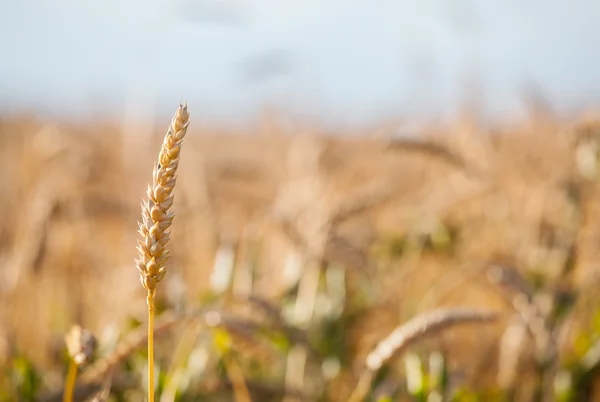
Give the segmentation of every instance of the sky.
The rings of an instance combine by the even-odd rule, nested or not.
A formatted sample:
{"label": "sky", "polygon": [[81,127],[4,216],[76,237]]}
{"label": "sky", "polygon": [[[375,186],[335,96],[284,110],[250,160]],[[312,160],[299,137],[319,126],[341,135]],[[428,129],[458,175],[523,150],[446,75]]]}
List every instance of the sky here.
{"label": "sky", "polygon": [[361,123],[391,116],[452,116],[475,90],[478,108],[491,116],[519,116],[525,108],[524,91],[535,87],[558,112],[600,101],[600,4],[593,0],[419,0],[307,0],[303,1],[271,0],[0,0],[0,113],[26,110],[71,116],[84,116],[98,112],[116,114],[137,109],[142,113],[169,113],[182,98],[208,119],[231,121],[255,115],[263,105],[276,107],[296,116]]}

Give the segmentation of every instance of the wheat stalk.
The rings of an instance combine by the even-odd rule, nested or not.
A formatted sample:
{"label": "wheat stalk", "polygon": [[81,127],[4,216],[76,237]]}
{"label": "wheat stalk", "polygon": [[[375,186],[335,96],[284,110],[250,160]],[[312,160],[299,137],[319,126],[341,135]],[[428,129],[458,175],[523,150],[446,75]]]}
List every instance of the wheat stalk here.
{"label": "wheat stalk", "polygon": [[157,284],[161,281],[166,272],[166,264],[169,254],[166,246],[170,238],[170,232],[166,231],[171,225],[174,215],[171,209],[174,199],[173,189],[176,183],[176,173],[179,163],[181,147],[189,124],[189,115],[186,104],[180,105],[170,124],[158,156],[158,162],[154,166],[152,183],[148,185],[147,198],[141,205],[142,213],[142,220],[139,224],[139,232],[142,237],[138,242],[139,259],[135,261],[142,285],[147,291],[148,319],[148,402],[154,402],[154,376],[153,335],[154,313],[154,298]]}
{"label": "wheat stalk", "polygon": [[75,324],[65,336],[65,342],[67,346],[69,357],[69,365],[67,373],[63,395],[63,402],[72,402],[78,369],[90,361],[97,345],[97,341],[91,332]]}

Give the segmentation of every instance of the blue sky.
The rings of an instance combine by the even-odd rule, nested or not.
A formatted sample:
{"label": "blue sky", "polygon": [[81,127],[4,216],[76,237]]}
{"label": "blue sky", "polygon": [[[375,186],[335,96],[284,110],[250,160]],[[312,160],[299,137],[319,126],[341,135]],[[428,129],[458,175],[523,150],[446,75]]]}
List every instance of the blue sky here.
{"label": "blue sky", "polygon": [[566,110],[600,100],[600,4],[592,0],[561,1],[557,0],[425,0],[417,1],[395,0],[307,0],[303,1],[269,0],[77,0],[2,0],[0,18],[0,109],[11,112],[26,108],[52,113],[85,115],[96,110],[118,114],[133,103],[154,113],[170,112],[182,97],[209,118],[233,120],[253,115],[261,105],[272,104],[301,116],[365,123],[388,115],[449,116],[458,110],[470,84],[478,84],[483,108],[492,115],[518,115],[523,109],[522,92],[528,86],[537,86],[557,110]]}

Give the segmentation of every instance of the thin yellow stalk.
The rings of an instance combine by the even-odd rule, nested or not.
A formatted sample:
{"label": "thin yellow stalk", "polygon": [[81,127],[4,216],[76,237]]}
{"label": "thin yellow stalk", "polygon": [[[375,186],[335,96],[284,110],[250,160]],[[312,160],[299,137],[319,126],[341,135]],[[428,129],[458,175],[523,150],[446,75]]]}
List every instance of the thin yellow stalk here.
{"label": "thin yellow stalk", "polygon": [[78,368],[77,365],[73,359],[69,359],[69,364],[65,382],[63,397],[63,402],[72,402],[74,388],[75,386]]}
{"label": "thin yellow stalk", "polygon": [[148,290],[148,297],[147,301],[148,305],[148,402],[154,402],[154,388],[155,390],[154,381],[154,347],[153,343],[154,333],[154,290]]}

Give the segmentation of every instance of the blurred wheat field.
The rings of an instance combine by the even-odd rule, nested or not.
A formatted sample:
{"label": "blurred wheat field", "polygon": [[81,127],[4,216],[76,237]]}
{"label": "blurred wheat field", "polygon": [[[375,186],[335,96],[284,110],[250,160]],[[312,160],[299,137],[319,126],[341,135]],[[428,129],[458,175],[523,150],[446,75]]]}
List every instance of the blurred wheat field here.
{"label": "blurred wheat field", "polygon": [[[398,326],[423,313],[442,307],[473,307],[497,312],[496,321],[444,330],[385,360],[370,383],[367,400],[502,400],[535,401],[600,400],[597,373],[600,362],[600,311],[595,290],[598,283],[600,123],[590,120],[573,123],[543,117],[505,128],[487,129],[465,120],[448,127],[431,127],[416,137],[396,137],[391,130],[372,129],[352,136],[329,135],[317,129],[288,129],[274,121],[239,132],[217,131],[193,121],[182,154],[175,199],[169,271],[157,293],[158,319],[166,328],[157,335],[158,396],[161,402],[244,400],[238,389],[245,386],[254,401],[282,400],[347,401],[372,349]],[[142,401],[144,397],[144,347],[132,348],[101,377],[93,372],[145,323],[145,295],[133,263],[139,206],[163,133],[161,128],[105,123],[72,125],[25,117],[0,120],[0,371],[0,400],[61,400],[66,362],[64,336],[74,323],[90,330],[99,340],[95,363],[83,371],[74,400],[91,400],[99,388],[111,393],[104,400]]]}

